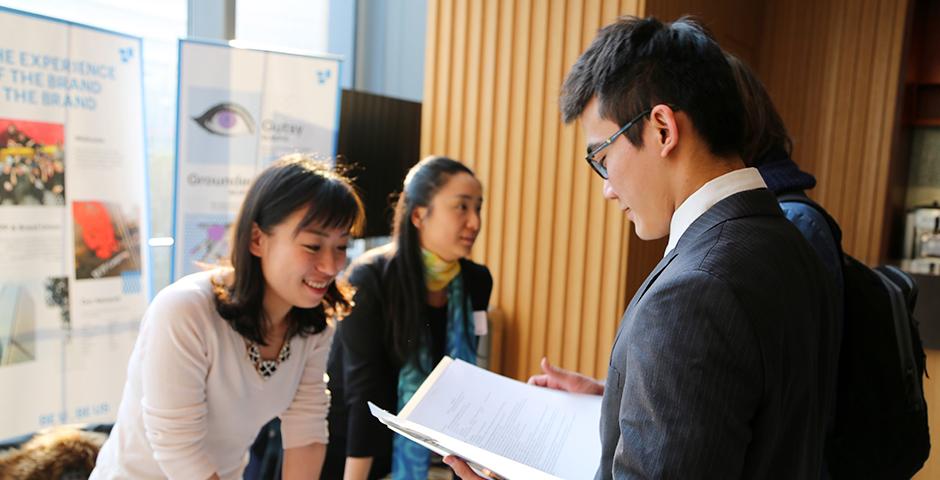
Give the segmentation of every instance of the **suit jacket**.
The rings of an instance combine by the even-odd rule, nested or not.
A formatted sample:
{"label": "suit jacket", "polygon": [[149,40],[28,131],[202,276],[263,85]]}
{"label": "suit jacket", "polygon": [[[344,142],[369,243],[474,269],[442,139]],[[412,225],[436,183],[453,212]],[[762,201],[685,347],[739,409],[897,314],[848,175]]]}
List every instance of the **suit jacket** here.
{"label": "suit jacket", "polygon": [[596,479],[654,478],[777,478],[808,479],[820,476],[825,424],[835,372],[835,321],[825,269],[797,229],[783,215],[773,194],[764,188],[737,193],[717,203],[692,224],[644,282],[626,310],[613,346],[601,416],[602,457]]}

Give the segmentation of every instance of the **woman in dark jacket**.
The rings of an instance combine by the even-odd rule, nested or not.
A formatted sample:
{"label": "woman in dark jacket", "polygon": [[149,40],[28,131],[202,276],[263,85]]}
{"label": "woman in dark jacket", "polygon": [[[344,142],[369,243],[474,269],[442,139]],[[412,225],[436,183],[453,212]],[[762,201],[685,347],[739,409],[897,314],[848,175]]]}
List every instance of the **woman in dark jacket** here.
{"label": "woman in dark jacket", "polygon": [[382,477],[391,470],[395,479],[426,478],[430,456],[426,449],[398,435],[394,436],[370,414],[367,403],[371,401],[385,410],[397,412],[404,406],[437,363],[445,355],[475,364],[478,335],[485,334],[485,314],[492,288],[492,278],[488,269],[467,259],[481,227],[482,186],[469,168],[454,160],[442,157],[428,157],[409,170],[396,207],[393,243],[364,253],[348,270],[348,280],[357,290],[354,310],[339,325],[328,365],[329,387],[333,395],[329,417],[330,441],[323,478],[365,479]]}

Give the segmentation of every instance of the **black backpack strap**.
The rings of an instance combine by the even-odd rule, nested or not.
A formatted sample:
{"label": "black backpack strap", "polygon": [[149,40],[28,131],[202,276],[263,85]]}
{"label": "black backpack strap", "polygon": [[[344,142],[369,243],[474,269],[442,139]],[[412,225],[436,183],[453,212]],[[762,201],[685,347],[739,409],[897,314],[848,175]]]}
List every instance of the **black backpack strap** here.
{"label": "black backpack strap", "polygon": [[921,374],[926,369],[920,365],[913,349],[917,348],[922,350],[918,353],[923,354],[919,336],[915,334],[916,342],[912,336],[912,329],[916,334],[916,325],[913,323],[903,286],[898,284],[892,275],[886,274],[883,268],[879,267],[873,270],[882,282],[889,295],[896,339],[901,362],[902,373],[910,408],[917,410],[927,408],[923,404]]}
{"label": "black backpack strap", "polygon": [[901,290],[905,299],[909,313],[913,314],[919,292],[917,283],[911,275],[892,265],[882,265],[875,269],[893,281]]}
{"label": "black backpack strap", "polygon": [[912,333],[908,333],[914,347],[912,353],[919,369],[929,378],[929,375],[926,368],[926,359],[919,333],[919,323],[914,313],[919,291],[917,283],[911,275],[892,265],[883,265],[875,268],[874,270],[893,283],[901,291],[905,305],[909,327]]}

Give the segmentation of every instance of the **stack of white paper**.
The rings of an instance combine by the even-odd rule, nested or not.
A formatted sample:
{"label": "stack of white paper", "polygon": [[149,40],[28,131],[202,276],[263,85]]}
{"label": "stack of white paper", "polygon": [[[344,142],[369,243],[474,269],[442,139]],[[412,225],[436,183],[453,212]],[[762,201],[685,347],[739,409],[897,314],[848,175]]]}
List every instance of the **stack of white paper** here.
{"label": "stack of white paper", "polygon": [[575,394],[528,385],[487,371],[462,361],[445,357],[397,417],[370,404],[373,415],[393,430],[443,455],[452,454],[468,460],[479,472],[485,469],[499,477],[509,479],[592,479],[600,458],[599,423],[601,396]]}

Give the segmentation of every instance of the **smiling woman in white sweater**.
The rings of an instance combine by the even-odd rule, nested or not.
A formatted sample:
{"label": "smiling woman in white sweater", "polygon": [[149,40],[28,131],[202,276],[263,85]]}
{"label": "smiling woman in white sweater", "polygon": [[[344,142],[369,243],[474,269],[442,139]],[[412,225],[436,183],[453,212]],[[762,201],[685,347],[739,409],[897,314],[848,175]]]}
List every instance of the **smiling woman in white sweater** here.
{"label": "smiling woman in white sweater", "polygon": [[333,280],[345,263],[348,238],[359,232],[364,221],[361,201],[346,178],[303,155],[289,155],[262,172],[250,187],[237,221],[232,244],[231,266],[187,276],[159,292],[145,314],[128,369],[128,376],[114,430],[99,455],[92,479],[134,478],[209,479],[241,479],[249,447],[261,427],[275,416],[281,418],[284,454],[283,473],[284,479],[319,478],[328,439],[326,420],[329,400],[323,375],[334,329],[328,318],[345,315],[350,307],[350,293]]}

